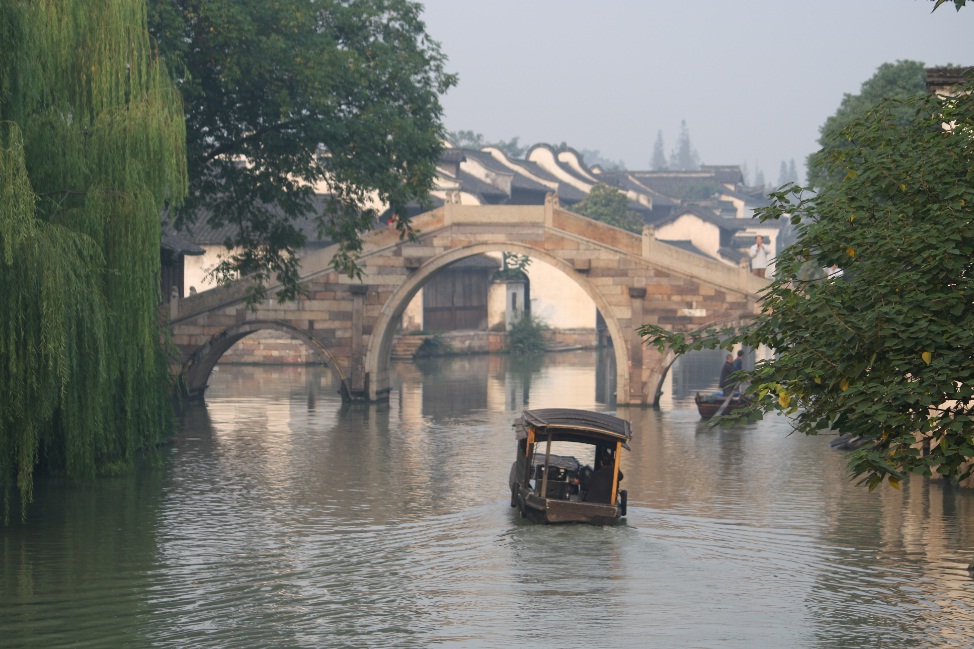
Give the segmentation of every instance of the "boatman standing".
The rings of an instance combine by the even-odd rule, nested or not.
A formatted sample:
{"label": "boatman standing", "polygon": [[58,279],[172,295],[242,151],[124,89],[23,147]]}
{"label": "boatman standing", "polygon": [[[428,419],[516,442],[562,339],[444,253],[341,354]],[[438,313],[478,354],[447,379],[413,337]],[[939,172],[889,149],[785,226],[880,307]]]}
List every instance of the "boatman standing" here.
{"label": "boatman standing", "polygon": [[721,369],[719,381],[719,388],[723,391],[730,387],[732,387],[728,377],[733,373],[733,357],[731,354],[727,354],[725,358],[725,362]]}
{"label": "boatman standing", "polygon": [[762,235],[755,236],[755,243],[749,248],[748,253],[751,259],[752,273],[759,277],[765,278],[767,265],[769,257],[768,247],[764,244]]}

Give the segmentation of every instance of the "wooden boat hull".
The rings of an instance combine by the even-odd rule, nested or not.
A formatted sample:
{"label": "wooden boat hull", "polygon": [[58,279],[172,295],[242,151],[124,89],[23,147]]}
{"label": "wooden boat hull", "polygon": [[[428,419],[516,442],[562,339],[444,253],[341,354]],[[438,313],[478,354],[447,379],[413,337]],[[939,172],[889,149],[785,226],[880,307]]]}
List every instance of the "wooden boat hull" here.
{"label": "wooden boat hull", "polygon": [[[698,411],[702,419],[709,419],[715,416],[723,405],[724,400],[710,400],[706,399],[699,393],[697,393],[695,399]],[[731,399],[721,413],[726,414],[743,407],[747,405],[747,401],[739,396]]]}
{"label": "wooden boat hull", "polygon": [[517,506],[521,515],[533,522],[549,524],[570,523],[581,523],[597,525],[612,525],[620,522],[620,507],[611,505],[547,498],[519,489],[519,496]]}
{"label": "wooden boat hull", "polygon": [[[549,524],[568,523],[581,523],[597,525],[612,525],[618,523],[625,514],[623,504],[612,505],[601,503],[585,502],[572,499],[556,498],[545,498],[518,484],[515,479],[517,464],[515,463],[511,468],[510,486],[512,494],[511,506],[517,508],[521,516],[533,522]],[[623,490],[621,498],[624,502],[626,496]]]}

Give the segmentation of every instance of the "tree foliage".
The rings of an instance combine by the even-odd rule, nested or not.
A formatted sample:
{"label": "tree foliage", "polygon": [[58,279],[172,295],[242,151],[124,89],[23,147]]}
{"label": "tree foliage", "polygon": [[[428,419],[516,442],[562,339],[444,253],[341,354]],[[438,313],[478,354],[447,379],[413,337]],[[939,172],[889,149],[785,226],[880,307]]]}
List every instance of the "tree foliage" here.
{"label": "tree foliage", "polygon": [[516,253],[503,252],[502,257],[501,268],[492,275],[496,279],[527,279],[526,271],[532,260],[528,255]]}
{"label": "tree foliage", "polygon": [[488,142],[483,134],[469,130],[447,131],[447,138],[455,147],[478,150],[484,147],[490,146],[498,148],[511,158],[521,158],[526,152],[528,148],[519,144],[519,137],[514,137],[507,141],[500,140],[495,142]]}
{"label": "tree foliage", "polygon": [[582,215],[622,229],[637,233],[641,233],[643,226],[643,221],[639,213],[629,209],[629,201],[625,194],[613,187],[602,184],[596,184],[584,199],[572,207],[573,211]]}
{"label": "tree foliage", "polygon": [[700,164],[699,156],[691,143],[690,137],[687,125],[685,119],[681,123],[681,130],[678,138],[676,147],[671,153],[669,166],[671,170],[688,171],[699,169]]}
{"label": "tree foliage", "polygon": [[0,4],[0,214],[0,456],[0,500],[7,519],[15,484],[23,506],[30,500],[35,467],[80,478],[129,465],[143,449],[152,448],[171,432],[166,359],[161,349],[158,323],[160,239],[160,214],[166,201],[177,202],[186,192],[185,135],[181,99],[150,45],[142,0],[8,1]]}
{"label": "tree foliage", "polygon": [[[886,101],[866,113],[853,116],[838,135],[842,144],[825,147],[815,158],[822,172],[839,179],[812,196],[793,186],[772,195],[773,204],[759,214],[763,220],[789,216],[799,232],[798,242],[782,251],[777,258],[778,277],[761,297],[761,312],[754,324],[739,332],[712,330],[689,336],[674,335],[652,325],[640,330],[650,341],[677,351],[742,343],[752,347],[768,345],[776,356],[746,374],[756,406],[746,417],[773,410],[789,414],[798,430],[809,435],[828,430],[860,436],[869,442],[850,457],[850,470],[872,488],[887,478],[895,486],[906,471],[930,476],[935,471],[954,482],[971,475],[974,453],[974,180],[974,91],[974,79],[949,101],[925,95]],[[802,280],[798,274],[809,264],[821,269],[842,268],[844,275]]]}
{"label": "tree foliage", "polygon": [[456,131],[448,131],[446,134],[447,139],[457,148],[475,149],[478,150],[486,145],[483,134],[469,130],[460,130]]}
{"label": "tree foliage", "polygon": [[[404,214],[407,203],[424,198],[432,186],[443,135],[439,95],[456,82],[444,69],[445,58],[437,43],[427,37],[419,3],[397,0],[150,0],[150,26],[185,99],[190,192],[184,208],[177,212],[177,224],[184,225],[202,217],[215,227],[231,225],[234,233],[225,243],[234,251],[219,270],[226,279],[242,272],[257,280],[255,298],[272,276],[284,283],[278,298],[291,298],[299,291],[296,251],[306,241],[297,219],[312,219],[320,235],[341,244],[333,263],[338,270],[354,276],[363,233],[373,227],[378,214],[377,203],[387,203],[396,214]],[[404,236],[411,233],[407,218],[394,221]],[[314,201],[318,189],[327,194],[323,203]]]}
{"label": "tree foliage", "polygon": [[935,10],[945,3],[951,2],[955,5],[955,9],[958,11],[966,5],[966,0],[929,0],[934,3],[934,10]]}
{"label": "tree foliage", "polygon": [[790,183],[799,184],[799,179],[794,159],[791,159],[789,163],[782,161],[779,171],[778,187],[783,186]]}
{"label": "tree foliage", "polygon": [[599,149],[580,149],[578,154],[584,165],[591,168],[597,165],[607,171],[622,171],[626,169],[625,161],[619,160],[613,160],[603,155]]}
{"label": "tree foliage", "polygon": [[[820,188],[838,179],[824,162],[825,150],[849,145],[843,136],[843,131],[852,121],[860,118],[885,99],[904,99],[926,92],[926,74],[924,64],[917,61],[903,60],[881,65],[873,76],[862,84],[859,94],[845,94],[836,113],[828,118],[820,129],[819,145],[823,148],[810,155],[807,162],[809,185]],[[906,104],[897,104],[901,107],[896,119],[902,122],[913,118],[912,112]]]}
{"label": "tree foliage", "polygon": [[661,171],[667,169],[667,160],[665,152],[665,146],[662,131],[659,130],[654,144],[652,156],[650,163],[650,168],[655,171]]}
{"label": "tree foliage", "polygon": [[542,353],[546,350],[548,345],[547,336],[549,329],[548,325],[541,319],[533,316],[529,313],[525,313],[512,323],[507,333],[506,352],[518,356],[534,355]]}

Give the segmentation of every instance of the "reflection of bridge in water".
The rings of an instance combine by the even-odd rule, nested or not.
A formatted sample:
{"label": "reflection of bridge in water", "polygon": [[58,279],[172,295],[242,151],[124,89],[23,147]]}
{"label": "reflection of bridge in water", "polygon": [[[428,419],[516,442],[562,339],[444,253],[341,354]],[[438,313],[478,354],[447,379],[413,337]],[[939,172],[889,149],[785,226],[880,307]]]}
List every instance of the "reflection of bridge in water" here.
{"label": "reflection of bridge in water", "polygon": [[745,267],[734,268],[655,240],[650,230],[639,236],[562,210],[551,197],[544,206],[463,206],[452,203],[412,219],[419,238],[402,242],[393,228],[367,233],[360,263],[365,273],[361,282],[341,275],[330,268],[334,247],[312,253],[301,261],[308,295],[291,303],[279,304],[270,299],[250,312],[245,303],[247,286],[242,282],[178,300],[170,308],[172,336],[181,353],[183,383],[190,396],[201,397],[211,370],[233,343],[263,328],[280,331],[306,343],[319,359],[336,373],[346,399],[373,401],[387,399],[389,387],[389,360],[392,340],[403,311],[420,288],[439,270],[466,257],[491,252],[516,252],[539,259],[562,271],[582,288],[602,314],[614,344],[617,403],[652,404],[672,356],[644,346],[635,329],[646,322],[686,332],[714,324],[733,324],[754,315],[756,293],[768,282],[750,274]]}

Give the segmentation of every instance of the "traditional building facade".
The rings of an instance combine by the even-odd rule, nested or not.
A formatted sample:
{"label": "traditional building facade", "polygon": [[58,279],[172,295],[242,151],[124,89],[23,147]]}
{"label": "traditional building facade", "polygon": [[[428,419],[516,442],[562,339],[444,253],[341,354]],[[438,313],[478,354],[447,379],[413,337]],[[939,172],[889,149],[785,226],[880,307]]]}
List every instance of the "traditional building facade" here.
{"label": "traditional building facade", "polygon": [[[651,237],[674,247],[735,267],[748,264],[747,249],[760,234],[773,252],[777,250],[779,228],[777,223],[762,224],[753,218],[754,210],[768,203],[761,190],[745,186],[742,170],[736,166],[704,166],[694,171],[609,171],[587,166],[577,151],[540,144],[531,147],[523,158],[513,158],[497,147],[489,146],[478,150],[447,147],[440,159],[435,186],[426,205],[409,205],[409,217],[448,204],[477,206],[502,205],[544,205],[547,196],[554,195],[563,208],[570,210],[600,184],[612,186],[627,196],[630,211],[638,214]],[[598,313],[590,298],[562,272],[537,259],[526,268],[527,284],[522,290],[523,311],[548,323],[556,336],[596,346]],[[402,333],[442,331],[448,318],[443,314],[452,307],[470,312],[472,298],[456,294],[457,280],[465,287],[477,273],[447,267],[442,286],[435,284],[420,290],[402,315]],[[185,261],[183,296],[214,286],[211,271],[228,252],[223,243],[231,233],[198,224],[193,240],[205,253]],[[477,328],[499,330],[513,322],[509,282],[491,279],[491,273],[479,273],[487,287],[476,290],[476,303],[486,303],[486,320]],[[330,244],[316,236],[312,222],[302,228],[308,237],[307,253]],[[489,264],[500,265],[501,253],[491,253]],[[463,320],[455,328],[468,330],[472,321]],[[446,302],[446,282],[452,287],[452,301]],[[424,295],[435,290],[435,296]]]}

